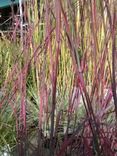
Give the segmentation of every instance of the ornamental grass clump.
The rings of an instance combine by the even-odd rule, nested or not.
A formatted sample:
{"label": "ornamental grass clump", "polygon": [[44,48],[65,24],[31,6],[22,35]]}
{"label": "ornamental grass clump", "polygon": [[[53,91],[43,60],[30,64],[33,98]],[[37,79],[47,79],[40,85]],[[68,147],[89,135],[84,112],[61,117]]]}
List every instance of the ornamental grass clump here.
{"label": "ornamental grass clump", "polygon": [[[117,4],[115,0],[110,1],[106,0],[101,1],[71,0],[61,1],[63,0],[55,0],[51,1],[47,0],[34,1],[28,0],[23,5],[23,15],[27,20],[27,25],[25,30],[21,29],[21,24],[19,18],[10,40],[3,34],[0,40],[1,47],[0,48],[0,121],[0,152],[12,155],[25,156],[60,156],[64,155],[77,156],[116,156],[117,152],[117,136],[116,131],[117,125],[117,106],[116,83],[117,70],[116,67],[116,47],[117,14]],[[19,29],[22,34],[16,34]]]}

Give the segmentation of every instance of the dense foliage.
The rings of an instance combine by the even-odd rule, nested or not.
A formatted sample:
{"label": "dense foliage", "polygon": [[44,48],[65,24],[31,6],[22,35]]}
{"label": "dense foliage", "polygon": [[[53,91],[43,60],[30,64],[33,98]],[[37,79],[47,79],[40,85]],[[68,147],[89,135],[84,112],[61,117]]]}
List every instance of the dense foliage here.
{"label": "dense foliage", "polygon": [[23,13],[24,18],[27,22],[26,29],[21,25],[23,18],[13,15],[16,23],[12,33],[5,34],[1,31],[0,46],[0,151],[0,155],[6,152],[10,155],[28,156],[49,156],[60,156],[64,155],[75,156],[116,156],[117,152],[117,106],[116,83],[117,70],[116,66],[117,52],[116,40],[117,30],[117,4],[116,0],[49,0],[28,0],[23,5]]}

